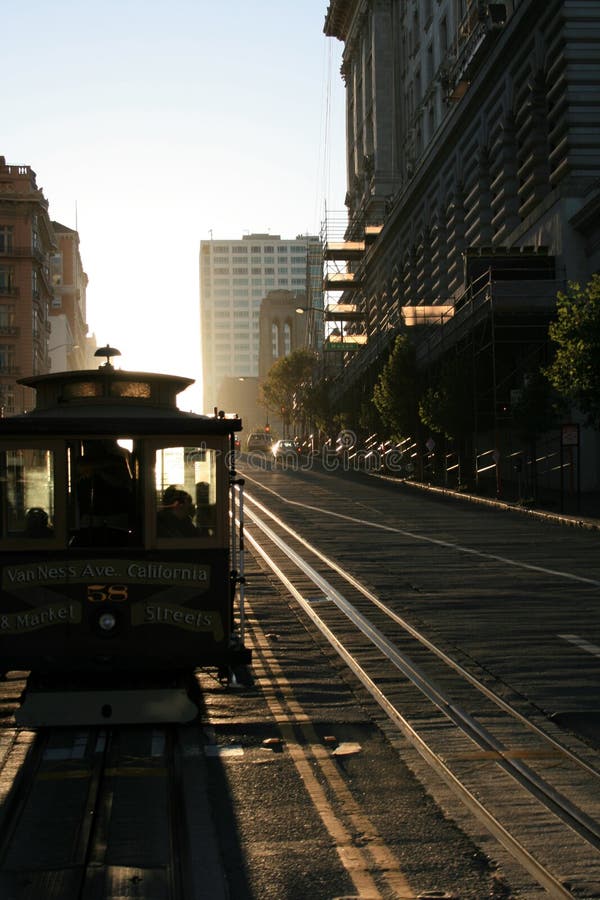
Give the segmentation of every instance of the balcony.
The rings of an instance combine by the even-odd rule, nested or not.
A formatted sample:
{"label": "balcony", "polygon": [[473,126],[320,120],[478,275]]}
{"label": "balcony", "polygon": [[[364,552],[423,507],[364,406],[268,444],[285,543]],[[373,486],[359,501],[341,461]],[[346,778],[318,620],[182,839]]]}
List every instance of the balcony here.
{"label": "balcony", "polygon": [[46,262],[47,254],[43,249],[31,245],[24,247],[15,247],[10,249],[0,250],[0,257],[19,258],[32,258],[41,263]]}
{"label": "balcony", "polygon": [[401,311],[404,324],[408,327],[437,324],[442,325],[450,318],[454,315],[455,309],[453,305],[441,305],[411,305],[403,306]]}
{"label": "balcony", "polygon": [[325,273],[323,280],[323,289],[326,291],[341,291],[356,288],[360,283],[354,272],[335,272],[333,273]]}
{"label": "balcony", "polygon": [[362,259],[365,251],[365,241],[344,241],[342,242],[328,242],[324,248],[324,256],[325,260],[338,261],[358,261]]}
{"label": "balcony", "polygon": [[454,62],[444,74],[444,82],[449,100],[458,101],[463,97],[499,31],[506,24],[507,14],[505,3],[490,3],[476,0],[468,4],[468,11],[460,23],[454,51]]}
{"label": "balcony", "polygon": [[325,308],[325,320],[330,322],[341,321],[363,321],[366,315],[353,304],[338,303],[329,306]]}

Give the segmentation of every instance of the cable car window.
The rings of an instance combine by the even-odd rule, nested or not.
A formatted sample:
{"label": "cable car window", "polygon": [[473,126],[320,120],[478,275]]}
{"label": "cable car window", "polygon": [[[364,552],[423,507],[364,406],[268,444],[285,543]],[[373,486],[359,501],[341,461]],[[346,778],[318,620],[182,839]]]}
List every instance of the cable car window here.
{"label": "cable car window", "polygon": [[15,448],[0,450],[0,524],[2,537],[16,537],[34,540],[53,537],[54,533],[53,525],[55,504],[54,454],[50,449]]}
{"label": "cable car window", "polygon": [[137,463],[127,440],[103,439],[96,438],[71,442],[68,448],[68,512],[72,546],[111,546],[128,545],[141,540],[137,526],[139,516],[136,507],[138,495],[138,478]]}
{"label": "cable car window", "polygon": [[102,396],[102,384],[91,382],[74,382],[72,383],[67,383],[62,386],[62,395],[65,400],[80,398],[87,398],[91,397]]}
{"label": "cable car window", "polygon": [[116,381],[110,384],[110,392],[111,396],[131,398],[142,399],[147,399],[151,397],[151,387],[148,382],[132,381]]}
{"label": "cable car window", "polygon": [[216,450],[203,447],[162,447],[156,451],[155,457],[157,525],[157,537],[170,539],[213,537],[217,532],[217,481]]}

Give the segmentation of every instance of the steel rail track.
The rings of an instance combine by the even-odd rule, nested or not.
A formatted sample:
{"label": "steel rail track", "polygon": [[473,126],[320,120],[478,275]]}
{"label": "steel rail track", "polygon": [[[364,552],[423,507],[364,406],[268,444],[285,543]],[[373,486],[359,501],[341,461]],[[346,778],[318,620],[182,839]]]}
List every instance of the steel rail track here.
{"label": "steel rail track", "polygon": [[[82,765],[80,770],[65,771],[64,776],[85,784],[84,790],[85,798],[81,805],[74,842],[67,863],[63,849],[58,849],[56,857],[46,854],[42,869],[10,869],[13,878],[21,879],[42,878],[45,871],[70,873],[63,886],[66,898],[81,900],[99,896],[99,876],[110,867],[106,857],[112,823],[112,810],[124,779],[143,777],[145,767],[135,766],[132,759],[123,758],[115,744],[119,728],[100,728],[90,727],[73,734],[73,742],[85,735],[84,744],[90,749],[78,758]],[[44,762],[52,758],[53,729],[44,729],[33,737],[29,750],[16,769],[8,796],[0,810],[0,880],[6,871],[6,862],[23,831],[21,820],[30,815],[47,817],[49,833],[31,835],[29,848],[32,860],[36,858],[36,840],[47,842],[52,827],[52,811],[36,807],[36,789],[40,782],[53,777],[53,772],[44,771]],[[164,773],[166,778],[168,849],[165,875],[167,895],[177,900],[198,895],[192,885],[190,866],[190,850],[185,810],[187,788],[182,769],[182,748],[177,728],[164,727]],[[146,896],[140,877],[136,896]],[[141,832],[131,836],[143,843],[148,838]],[[61,820],[63,828],[70,829],[72,824],[69,820]],[[67,751],[62,764],[71,759]]]}
{"label": "steel rail track", "polygon": [[[522,714],[479,680],[430,640],[403,617],[399,615],[333,559],[322,552],[303,538],[265,506],[250,495],[246,489],[245,499],[270,518],[284,531],[360,593],[386,616],[458,674],[503,711],[510,715],[531,731],[536,734],[593,776],[600,777],[600,770],[591,764]],[[341,598],[340,603],[350,611],[352,606]]]}
{"label": "steel rail track", "polygon": [[[496,751],[502,768],[527,788],[532,795],[566,823],[594,848],[600,847],[600,830],[597,824],[523,764],[504,755],[505,748],[486,730],[455,704],[377,629],[342,596],[335,588],[280,537],[257,513],[246,506],[246,514],[270,541],[343,612],[362,633],[440,710],[481,747]],[[438,755],[433,751],[375,683],[356,659],[326,624],[313,605],[306,599],[256,538],[247,534],[247,539],[354,673],[424,758],[461,797],[464,803],[524,867],[552,896],[560,898],[573,896],[555,876],[526,849],[454,774]],[[597,771],[497,696],[402,619],[390,610],[336,563],[295,533],[285,523],[246,492],[246,500],[330,568],[411,634],[447,665],[503,710],[568,757],[574,764],[584,766],[588,775],[598,777]]]}

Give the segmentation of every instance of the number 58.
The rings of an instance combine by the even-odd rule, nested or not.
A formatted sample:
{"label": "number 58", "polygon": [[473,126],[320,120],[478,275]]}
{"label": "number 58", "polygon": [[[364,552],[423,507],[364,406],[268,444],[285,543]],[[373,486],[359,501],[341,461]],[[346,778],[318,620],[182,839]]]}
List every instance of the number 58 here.
{"label": "number 58", "polygon": [[92,603],[103,602],[125,602],[128,598],[128,586],[115,584],[105,585],[93,584],[87,586],[87,600]]}

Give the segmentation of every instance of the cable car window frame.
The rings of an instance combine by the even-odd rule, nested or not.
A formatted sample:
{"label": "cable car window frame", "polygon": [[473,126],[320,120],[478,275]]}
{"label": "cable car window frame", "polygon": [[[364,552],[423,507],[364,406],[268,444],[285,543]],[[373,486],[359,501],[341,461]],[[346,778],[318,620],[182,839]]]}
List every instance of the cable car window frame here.
{"label": "cable car window frame", "polygon": [[28,535],[25,531],[4,534],[5,524],[4,516],[7,506],[2,498],[0,538],[0,549],[5,550],[16,550],[30,551],[50,549],[64,549],[67,544],[66,511],[66,469],[64,453],[65,441],[61,438],[35,438],[24,435],[13,435],[0,438],[0,451],[37,450],[52,453],[53,500],[54,504],[52,523],[53,532],[52,536],[37,537]]}
{"label": "cable car window frame", "polygon": [[[230,471],[229,467],[230,437],[228,433],[222,435],[206,434],[200,433],[194,435],[175,434],[147,437],[143,439],[146,455],[147,473],[148,477],[145,490],[146,506],[146,519],[145,524],[146,546],[152,549],[168,550],[173,549],[191,549],[209,547],[228,548],[230,543],[229,519],[230,503]],[[159,507],[157,500],[155,459],[158,451],[170,448],[190,448],[215,451],[215,494],[216,520],[215,535],[195,535],[191,537],[164,537],[158,535],[157,518]]]}

